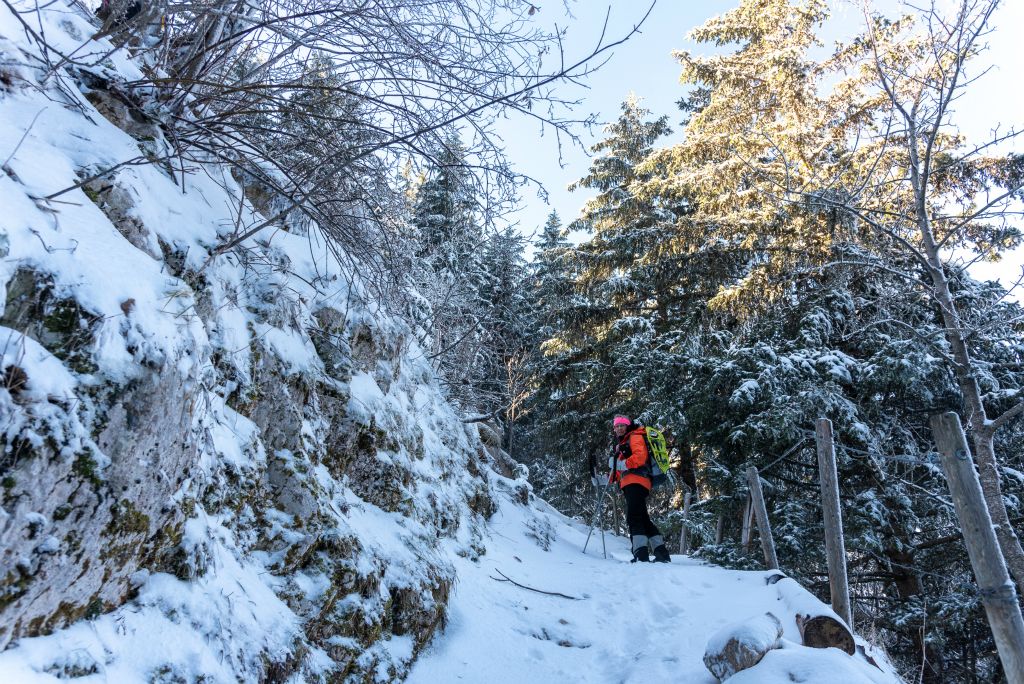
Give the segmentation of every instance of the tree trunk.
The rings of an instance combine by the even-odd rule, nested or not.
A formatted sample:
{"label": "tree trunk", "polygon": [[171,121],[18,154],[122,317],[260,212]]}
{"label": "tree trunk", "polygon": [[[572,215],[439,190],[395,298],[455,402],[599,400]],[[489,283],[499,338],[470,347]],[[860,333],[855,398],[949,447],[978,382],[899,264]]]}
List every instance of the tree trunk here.
{"label": "tree trunk", "polygon": [[836,647],[852,656],[855,652],[855,640],[849,628],[839,616],[794,580],[780,573],[769,575],[766,579],[766,583],[775,585],[779,593],[779,597],[793,614],[800,632],[803,645],[815,648]]}
{"label": "tree trunk", "polygon": [[503,438],[505,451],[509,456],[513,456],[514,419],[507,418],[504,427],[504,434]]}
{"label": "tree trunk", "polygon": [[748,552],[752,541],[752,530],[753,532],[752,520],[753,512],[751,498],[748,496],[742,515],[741,536],[741,545],[744,552]]}
{"label": "tree trunk", "polygon": [[689,514],[693,496],[691,492],[686,492],[684,496],[684,500],[680,538],[680,554],[687,554],[689,551],[689,536],[688,532]]}
{"label": "tree trunk", "polygon": [[696,494],[697,490],[697,485],[695,471],[693,463],[693,449],[691,444],[688,442],[681,445],[678,451],[679,457],[676,470],[680,481]]}
{"label": "tree trunk", "polygon": [[961,319],[953,298],[938,245],[934,236],[927,204],[927,189],[923,183],[917,146],[919,130],[916,121],[908,120],[909,131],[910,176],[915,198],[917,228],[920,234],[936,301],[939,305],[945,329],[945,337],[953,354],[953,369],[968,412],[967,421],[971,428],[971,434],[982,489],[999,544],[1010,572],[1016,583],[1018,596],[1024,596],[1024,550],[1011,524],[1002,496],[999,472],[994,450],[994,432],[986,413],[980,388],[975,374],[977,370],[966,342]]}
{"label": "tree trunk", "polygon": [[[908,550],[899,550],[895,547],[889,547],[883,552],[890,563],[888,570],[892,572],[897,593],[900,599],[908,601],[924,593],[924,588],[919,574],[913,571],[914,559],[912,552]],[[923,654],[922,672],[920,681],[924,684],[941,684],[944,680],[944,660],[942,651],[928,642],[922,626],[921,630],[915,629],[911,631],[916,652]],[[902,548],[909,548],[909,543],[903,540]]]}

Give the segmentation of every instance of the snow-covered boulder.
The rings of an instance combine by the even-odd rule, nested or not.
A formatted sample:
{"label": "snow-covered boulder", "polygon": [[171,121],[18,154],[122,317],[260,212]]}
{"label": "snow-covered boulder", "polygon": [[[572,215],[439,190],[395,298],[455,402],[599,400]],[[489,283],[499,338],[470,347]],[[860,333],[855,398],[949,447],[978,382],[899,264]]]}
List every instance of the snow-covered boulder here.
{"label": "snow-covered boulder", "polygon": [[779,648],[769,651],[756,667],[740,672],[729,680],[730,684],[784,684],[792,682],[802,682],[808,684],[825,681],[831,684],[890,684],[901,681],[893,672],[884,672],[877,667],[869,666],[848,656],[838,649],[832,648],[822,649],[806,647],[783,640]]}

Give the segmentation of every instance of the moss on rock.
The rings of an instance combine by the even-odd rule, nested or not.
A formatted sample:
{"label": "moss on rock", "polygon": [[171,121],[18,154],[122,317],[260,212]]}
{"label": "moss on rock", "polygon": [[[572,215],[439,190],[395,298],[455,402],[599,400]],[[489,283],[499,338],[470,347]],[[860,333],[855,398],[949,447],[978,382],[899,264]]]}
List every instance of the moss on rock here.
{"label": "moss on rock", "polygon": [[97,367],[92,358],[91,345],[97,325],[102,317],[85,309],[75,299],[58,296],[52,277],[27,268],[20,268],[7,284],[6,305],[0,320],[0,325],[14,329],[35,340],[77,372],[85,374],[96,373]]}

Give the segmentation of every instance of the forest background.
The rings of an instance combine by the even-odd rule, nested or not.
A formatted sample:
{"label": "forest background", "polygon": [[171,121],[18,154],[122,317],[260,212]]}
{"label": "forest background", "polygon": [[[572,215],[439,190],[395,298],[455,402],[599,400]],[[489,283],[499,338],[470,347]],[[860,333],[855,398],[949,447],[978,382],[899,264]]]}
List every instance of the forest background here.
{"label": "forest background", "polygon": [[[696,518],[685,522],[704,556],[732,565],[760,567],[753,546],[736,543],[751,523],[743,472],[749,464],[764,469],[773,520],[782,520],[783,567],[800,567],[801,580],[828,595],[811,428],[817,413],[843,422],[841,478],[858,625],[866,623],[901,662],[912,681],[1000,681],[976,595],[972,596],[956,522],[942,520],[951,505],[932,454],[928,416],[947,408],[973,418],[975,444],[995,418],[1002,429],[987,488],[1005,507],[1004,542],[1019,558],[1021,463],[1012,421],[1016,382],[990,374],[1011,370],[1018,361],[1001,356],[1019,344],[1018,277],[1019,181],[979,203],[962,177],[929,194],[907,174],[922,159],[905,158],[868,192],[878,167],[853,173],[859,179],[839,191],[841,170],[821,173],[814,165],[834,165],[843,157],[808,159],[805,135],[844,135],[851,148],[876,146],[860,162],[872,165],[883,157],[876,140],[904,136],[917,112],[898,112],[896,91],[876,103],[888,127],[864,143],[865,129],[814,117],[810,103],[828,109],[826,92],[880,86],[886,67],[919,84],[929,81],[906,62],[896,67],[869,53],[874,74],[852,87],[856,48],[835,59],[832,49],[839,38],[857,45],[856,29],[870,24],[854,5],[842,3],[745,3],[688,36],[681,88],[668,80],[628,100],[595,149],[589,172],[565,194],[552,194],[555,206],[574,207],[592,192],[582,211],[550,216],[537,258],[543,305],[549,308],[539,343],[546,354],[538,390],[527,403],[527,422],[541,423],[514,452],[534,464],[537,485],[564,510],[585,516],[590,502],[586,468],[604,464],[602,422],[618,411],[671,428],[678,437],[679,488],[659,505],[677,533],[684,490],[694,490]],[[1021,9],[1002,6],[987,15],[969,52],[974,62],[949,93],[950,106],[929,97],[949,85],[944,74],[910,97],[949,135],[946,168],[973,158],[1014,165],[1020,93],[999,84],[1019,61],[1007,18]],[[938,236],[930,263],[922,232],[895,229],[889,218],[913,216],[914,197],[956,228]],[[904,11],[920,20],[982,9],[979,3],[940,5],[931,8],[885,6],[890,19]],[[985,247],[965,234],[976,218],[1001,234]],[[940,269],[949,276],[951,307],[939,303],[932,277]],[[764,235],[773,220],[788,222],[797,235]],[[545,147],[518,145],[514,153],[535,159]],[[624,68],[649,84],[657,68]],[[600,90],[631,83],[628,75],[603,81]],[[654,40],[639,40],[622,50],[651,51]],[[874,191],[886,195],[885,208],[864,196]],[[828,185],[827,199],[808,191],[814,184]],[[1004,329],[980,346],[981,330]],[[890,187],[904,183],[906,196],[896,201]],[[785,86],[764,84],[786,69]],[[844,212],[850,234],[836,240]],[[983,362],[983,345],[1000,356]],[[962,312],[960,323],[946,316],[951,308]],[[661,18],[654,33],[674,24]]]}

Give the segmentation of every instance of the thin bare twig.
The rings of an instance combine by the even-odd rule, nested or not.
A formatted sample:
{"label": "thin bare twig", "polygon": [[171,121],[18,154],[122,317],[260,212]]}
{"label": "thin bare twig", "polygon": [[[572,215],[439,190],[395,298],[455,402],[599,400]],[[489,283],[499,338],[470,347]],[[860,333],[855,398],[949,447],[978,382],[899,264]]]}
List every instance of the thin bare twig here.
{"label": "thin bare twig", "polygon": [[500,582],[508,582],[514,585],[527,590],[542,594],[555,596],[571,600],[582,600],[578,597],[571,596],[557,592],[551,592],[538,589],[519,583],[511,579],[499,570],[495,570],[501,577],[501,579],[493,577],[490,578]]}

